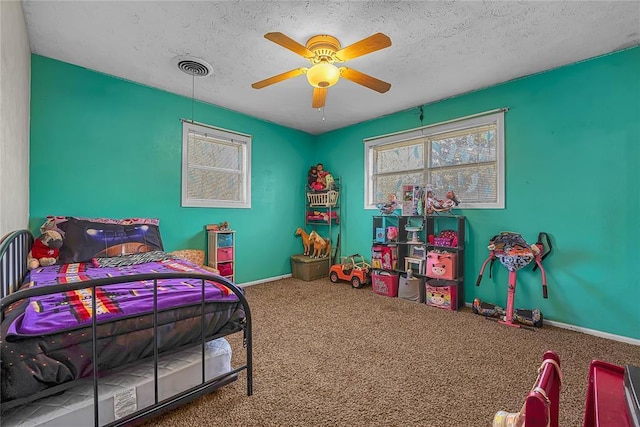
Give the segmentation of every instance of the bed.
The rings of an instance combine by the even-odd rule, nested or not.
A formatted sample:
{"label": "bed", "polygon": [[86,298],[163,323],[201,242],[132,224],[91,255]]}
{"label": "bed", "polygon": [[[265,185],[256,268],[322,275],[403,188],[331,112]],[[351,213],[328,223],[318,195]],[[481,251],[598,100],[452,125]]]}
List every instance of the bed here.
{"label": "bed", "polygon": [[[68,397],[76,394],[90,397],[94,425],[122,425],[142,420],[185,403],[235,380],[241,371],[246,371],[247,395],[252,395],[252,342],[250,309],[242,290],[226,279],[185,260],[163,252],[157,222],[146,220],[116,220],[55,217],[56,221],[49,221],[42,227],[57,227],[64,235],[64,244],[60,251],[60,263],[28,270],[26,260],[35,239],[28,230],[17,231],[6,236],[0,243],[0,304],[1,316],[0,355],[2,364],[1,395],[3,424],[14,414],[38,410],[57,399],[69,406]],[[129,411],[116,410],[116,416],[109,418],[101,414],[105,393],[110,388],[109,379],[120,381],[128,391],[146,388],[148,393]],[[219,354],[230,360],[230,350],[224,336],[243,333],[242,343],[246,354],[243,366],[212,369]],[[199,380],[167,396],[168,366],[175,368],[174,378],[182,377],[180,369],[192,369]],[[131,377],[147,377],[139,384],[128,383]],[[146,366],[144,376],[134,373]],[[140,252],[126,253],[125,248]]]}

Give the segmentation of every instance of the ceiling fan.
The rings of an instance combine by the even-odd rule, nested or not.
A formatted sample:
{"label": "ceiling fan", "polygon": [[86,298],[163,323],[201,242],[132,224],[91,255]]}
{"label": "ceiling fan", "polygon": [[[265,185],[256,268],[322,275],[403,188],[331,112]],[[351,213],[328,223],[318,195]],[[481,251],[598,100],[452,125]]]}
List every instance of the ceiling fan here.
{"label": "ceiling fan", "polygon": [[336,67],[333,63],[341,63],[391,46],[391,39],[383,33],[376,33],[355,43],[343,48],[335,37],[328,35],[317,35],[310,38],[304,46],[280,32],[265,33],[265,38],[307,59],[313,65],[309,68],[303,67],[291,70],[252,84],[253,89],[260,89],[287,79],[306,74],[308,81],[313,87],[312,108],[320,108],[324,106],[327,94],[327,88],[336,84],[341,77],[381,93],[387,92],[390,88],[390,84],[353,69],[345,67]]}

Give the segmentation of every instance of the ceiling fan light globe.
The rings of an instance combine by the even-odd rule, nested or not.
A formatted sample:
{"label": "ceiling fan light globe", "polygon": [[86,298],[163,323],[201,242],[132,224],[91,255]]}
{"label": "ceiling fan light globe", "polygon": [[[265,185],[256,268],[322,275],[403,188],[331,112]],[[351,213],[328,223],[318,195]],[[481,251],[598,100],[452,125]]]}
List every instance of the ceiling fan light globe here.
{"label": "ceiling fan light globe", "polygon": [[309,84],[317,88],[327,88],[336,84],[340,76],[340,71],[336,66],[327,62],[321,62],[314,65],[308,70],[306,74]]}

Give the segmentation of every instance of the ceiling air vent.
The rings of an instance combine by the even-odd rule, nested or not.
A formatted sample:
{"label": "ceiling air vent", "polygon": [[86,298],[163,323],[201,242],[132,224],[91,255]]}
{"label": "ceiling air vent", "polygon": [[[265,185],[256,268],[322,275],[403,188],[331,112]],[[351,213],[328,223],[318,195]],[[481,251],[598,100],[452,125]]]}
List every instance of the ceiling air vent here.
{"label": "ceiling air vent", "polygon": [[178,68],[186,74],[198,77],[205,77],[210,75],[212,71],[212,66],[203,60],[199,58],[191,57],[176,57]]}

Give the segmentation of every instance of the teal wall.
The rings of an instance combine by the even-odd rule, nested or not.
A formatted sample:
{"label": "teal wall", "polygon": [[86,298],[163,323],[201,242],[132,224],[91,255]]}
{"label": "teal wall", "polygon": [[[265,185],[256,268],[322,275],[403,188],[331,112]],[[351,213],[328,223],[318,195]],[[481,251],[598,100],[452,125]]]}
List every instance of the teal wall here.
{"label": "teal wall", "polygon": [[[502,107],[510,108],[505,116],[506,136],[506,210],[461,210],[468,220],[465,268],[465,299],[468,303],[476,297],[505,306],[508,271],[497,263],[492,280],[486,273],[479,288],[474,282],[488,253],[486,246],[490,237],[504,230],[520,232],[529,242],[534,243],[540,230],[552,235],[554,250],[544,263],[549,287],[549,299],[542,298],[540,273],[529,268],[518,273],[516,307],[540,307],[547,319],[640,339],[640,140],[640,47],[623,51],[424,106],[424,125],[432,124]],[[379,212],[363,209],[364,138],[420,127],[419,113],[417,108],[324,134],[316,138],[316,150],[333,172],[342,177],[347,196],[343,199],[343,253],[369,253],[371,241],[371,216]]]}
{"label": "teal wall", "polygon": [[[303,185],[308,165],[320,161],[343,182],[341,226],[342,254],[371,252],[371,218],[377,211],[363,209],[364,138],[420,127],[418,108],[341,129],[315,137],[204,103],[196,103],[194,120],[253,135],[252,160],[252,209],[180,208],[181,154],[181,117],[190,118],[192,100],[35,55],[32,59],[30,227],[35,230],[47,214],[120,217],[137,216],[159,217],[166,249],[205,247],[204,224],[229,220],[237,233],[238,282],[242,283],[290,273],[289,255],[300,252],[299,238],[293,237],[293,230],[302,223]],[[545,260],[550,299],[542,299],[539,273],[526,269],[518,274],[516,306],[541,308],[547,319],[640,339],[640,190],[640,147],[640,51],[638,47],[424,106],[424,125],[508,106],[506,117],[506,210],[472,210],[458,211],[468,217],[465,298],[469,303],[474,297],[505,305],[507,271],[496,265],[493,280],[486,274],[480,287],[473,286],[482,263],[487,256],[487,240],[501,230],[518,231],[532,243],[541,230],[551,234],[555,251]]]}
{"label": "teal wall", "polygon": [[46,215],[129,217],[158,217],[166,250],[205,247],[204,225],[228,220],[236,233],[237,282],[241,283],[290,273],[289,255],[299,252],[300,242],[293,234],[301,219],[304,200],[300,185],[313,158],[313,136],[204,103],[196,103],[193,117],[196,121],[252,135],[252,209],[181,208],[181,195],[182,118],[191,118],[191,99],[143,86],[37,55],[32,55],[30,179],[30,228],[35,232]]}

